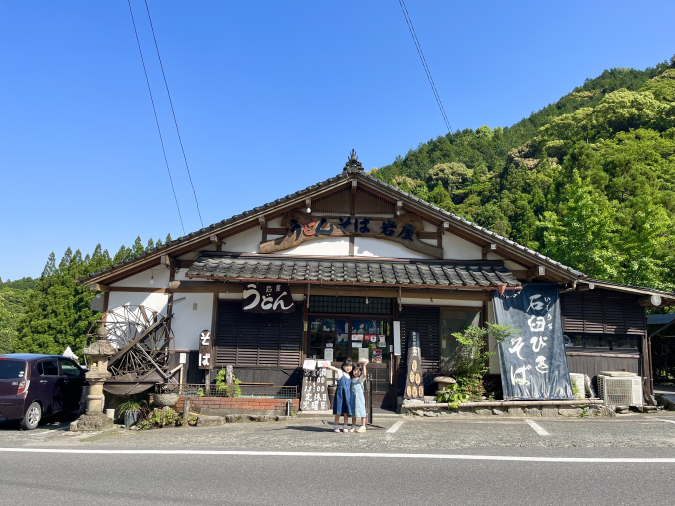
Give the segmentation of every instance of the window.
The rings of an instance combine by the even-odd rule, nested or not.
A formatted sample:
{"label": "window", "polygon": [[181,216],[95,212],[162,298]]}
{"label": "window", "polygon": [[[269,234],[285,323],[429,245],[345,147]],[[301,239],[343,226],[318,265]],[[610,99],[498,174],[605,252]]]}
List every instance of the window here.
{"label": "window", "polygon": [[638,348],[639,335],[605,334],[582,334],[564,333],[564,343],[566,348],[585,348],[615,350],[621,351],[634,350]]}
{"label": "window", "polygon": [[310,301],[309,312],[314,313],[337,314],[367,314],[388,315],[392,314],[393,307],[391,298],[369,297],[339,296],[314,296],[310,295]]}
{"label": "window", "polygon": [[55,359],[52,360],[47,360],[39,362],[37,366],[38,373],[42,376],[59,376],[58,369],[58,361]]}
{"label": "window", "polygon": [[457,347],[457,343],[456,338],[451,335],[460,331],[471,325],[480,326],[480,311],[473,309],[441,309],[441,355],[442,369],[445,371],[453,371],[455,367],[455,355]]}
{"label": "window", "polygon": [[61,360],[61,370],[63,375],[67,377],[79,378],[81,374],[80,368],[76,366],[73,362],[65,360]]}
{"label": "window", "polygon": [[12,360],[0,359],[0,380],[13,379],[23,378],[25,374],[26,365],[26,361]]}

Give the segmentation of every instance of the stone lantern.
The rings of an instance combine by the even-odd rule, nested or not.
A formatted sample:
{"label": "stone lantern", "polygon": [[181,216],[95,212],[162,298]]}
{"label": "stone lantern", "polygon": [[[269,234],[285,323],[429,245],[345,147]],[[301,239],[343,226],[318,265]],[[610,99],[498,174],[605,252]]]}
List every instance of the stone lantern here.
{"label": "stone lantern", "polygon": [[104,395],[103,394],[103,383],[112,376],[107,370],[109,358],[118,351],[107,341],[107,329],[102,325],[97,331],[97,340],[88,347],[83,350],[84,355],[89,356],[91,365],[85,376],[90,386],[90,390],[87,399],[87,412],[71,424],[71,430],[93,430],[98,431],[113,427],[113,421],[102,412]]}

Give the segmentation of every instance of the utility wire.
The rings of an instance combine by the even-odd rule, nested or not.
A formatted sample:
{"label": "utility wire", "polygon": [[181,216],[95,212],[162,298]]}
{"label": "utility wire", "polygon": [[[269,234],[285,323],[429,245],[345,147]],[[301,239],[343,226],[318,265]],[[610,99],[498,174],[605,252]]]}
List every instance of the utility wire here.
{"label": "utility wire", "polygon": [[130,1],[128,0],[129,7],[133,26],[144,71],[146,81],[151,101],[155,119],[166,165],[179,216],[184,236],[185,234],[185,230],[176,194],[164,145],[155,105],[144,60],[136,26]]}
{"label": "utility wire", "polygon": [[426,74],[433,92],[447,129],[449,133],[450,129],[451,130],[449,122],[431,74],[418,39],[415,32],[413,25],[404,0],[398,0],[401,7],[409,29],[424,68]]}
{"label": "utility wire", "polygon": [[160,54],[149,9],[147,0],[145,0],[145,4],[148,17],[159,62],[165,85],[177,133],[185,164],[193,192],[202,228],[204,227],[196,193],[191,176],[187,159],[180,134],[174,109],[171,97]]}

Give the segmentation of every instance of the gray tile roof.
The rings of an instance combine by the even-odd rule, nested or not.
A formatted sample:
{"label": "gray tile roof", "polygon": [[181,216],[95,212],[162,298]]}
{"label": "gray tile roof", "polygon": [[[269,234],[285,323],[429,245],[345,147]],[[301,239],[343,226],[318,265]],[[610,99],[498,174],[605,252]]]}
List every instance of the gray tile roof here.
{"label": "gray tile roof", "polygon": [[521,286],[512,273],[499,262],[470,262],[464,263],[440,261],[365,259],[361,258],[347,259],[321,259],[283,256],[271,257],[259,257],[236,254],[214,256],[200,256],[185,273],[187,278],[247,279],[311,281],[408,285],[431,285],[489,287],[504,284],[511,286]]}
{"label": "gray tile roof", "polygon": [[[289,195],[264,204],[193,232],[136,256],[113,265],[100,271],[91,273],[86,277],[94,277],[128,263],[144,257],[157,251],[172,248],[180,243],[211,232],[216,229],[227,225],[231,225],[242,219],[270,208],[275,207],[290,200],[304,196],[322,188],[354,175],[355,174],[344,171],[342,173]],[[515,242],[452,213],[446,211],[424,200],[407,193],[368,174],[361,172],[357,176],[365,178],[371,183],[382,187],[391,192],[395,193],[422,204],[442,215],[462,223],[477,231],[497,241],[502,241],[508,245],[567,271],[576,276],[585,276],[581,272],[576,270]],[[83,282],[87,278],[82,278]]]}

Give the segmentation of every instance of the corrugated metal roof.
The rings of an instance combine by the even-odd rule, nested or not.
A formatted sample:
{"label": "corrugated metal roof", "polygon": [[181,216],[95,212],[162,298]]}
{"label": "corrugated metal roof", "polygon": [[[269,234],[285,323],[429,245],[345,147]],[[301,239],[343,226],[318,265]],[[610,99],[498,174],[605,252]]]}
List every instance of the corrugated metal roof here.
{"label": "corrugated metal roof", "polygon": [[512,273],[499,262],[472,262],[463,263],[442,261],[382,259],[368,258],[340,259],[279,256],[275,257],[258,257],[251,255],[226,254],[215,256],[200,256],[186,272],[186,278],[241,279],[311,281],[342,283],[362,283],[404,285],[428,285],[451,286],[493,287],[499,284],[505,284],[513,287],[522,285]]}

